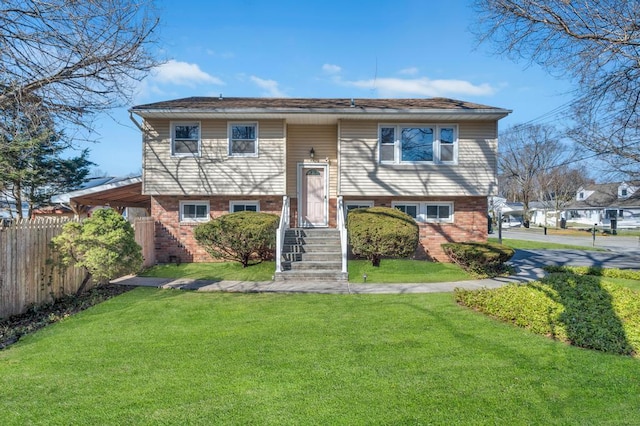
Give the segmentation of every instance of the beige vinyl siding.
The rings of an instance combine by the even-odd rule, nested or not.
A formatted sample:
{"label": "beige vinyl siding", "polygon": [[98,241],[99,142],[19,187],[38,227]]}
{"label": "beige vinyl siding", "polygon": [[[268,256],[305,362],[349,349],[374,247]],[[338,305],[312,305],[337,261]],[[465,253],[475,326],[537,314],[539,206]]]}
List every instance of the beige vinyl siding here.
{"label": "beige vinyl siding", "polygon": [[426,164],[378,164],[378,122],[370,121],[342,121],[340,125],[340,194],[346,196],[372,196],[376,195],[409,196],[429,196],[492,195],[497,192],[497,164],[496,160],[497,138],[497,123],[492,121],[486,122],[457,122],[459,135],[458,158],[458,165]]}
{"label": "beige vinyl siding", "polygon": [[171,122],[167,120],[146,120],[145,125],[148,129],[144,136],[143,193],[150,195],[283,195],[285,190],[285,129],[283,120],[258,121],[258,157],[228,157],[228,122],[240,122],[240,120],[200,120],[201,129],[201,155],[197,157],[171,157]]}
{"label": "beige vinyl siding", "polygon": [[[337,190],[337,125],[287,125],[287,194],[292,197],[297,197],[297,167],[298,163],[326,163],[326,159],[329,158],[329,193],[330,197],[335,197]],[[309,156],[309,152],[312,146],[315,152],[315,157],[312,161]]]}

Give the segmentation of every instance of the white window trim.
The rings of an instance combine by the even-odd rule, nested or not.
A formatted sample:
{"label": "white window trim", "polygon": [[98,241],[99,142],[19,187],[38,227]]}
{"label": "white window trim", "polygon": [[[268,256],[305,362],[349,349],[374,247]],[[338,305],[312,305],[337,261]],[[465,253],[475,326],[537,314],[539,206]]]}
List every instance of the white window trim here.
{"label": "white window trim", "polygon": [[394,201],[396,202],[392,202],[392,208],[397,208],[395,207],[400,205],[405,206],[415,206],[416,208],[416,218],[413,218],[417,221],[422,221],[420,220],[421,214],[421,203],[416,201]]}
{"label": "white window trim", "polygon": [[344,201],[345,210],[349,205],[354,205],[356,204],[360,206],[365,206],[369,207],[369,208],[374,206],[374,201],[370,200],[361,200],[363,201],[356,200],[353,200],[349,201]]}
{"label": "white window trim", "polygon": [[374,206],[374,201],[370,200],[364,200],[360,201],[356,200],[351,200],[353,201],[344,201],[344,211],[345,219],[347,216],[349,211],[348,206],[350,205],[367,206],[367,208],[375,207]]}
{"label": "white window trim", "polygon": [[[454,202],[426,202],[421,204],[424,210],[423,215],[423,221],[427,223],[454,223]],[[451,217],[442,219],[440,218],[432,219],[427,217],[427,206],[449,206],[450,216]]]}
{"label": "white window trim", "polygon": [[[201,121],[171,121],[170,126],[170,133],[171,144],[170,148],[172,157],[201,157]],[[197,144],[198,148],[196,153],[175,153],[175,140],[176,142],[175,133],[175,126],[180,125],[190,126],[197,125],[198,127],[198,137]]]}
{"label": "white window trim", "polygon": [[260,202],[256,200],[231,200],[229,203],[229,212],[231,213],[235,212],[233,210],[234,206],[239,205],[251,205],[256,206],[256,212],[260,212]]}
{"label": "white window trim", "polygon": [[[385,123],[378,123],[378,140],[377,144],[378,150],[378,164],[434,164],[457,165],[458,161],[459,131],[458,124],[428,123],[397,123],[393,124]],[[401,129],[413,127],[430,127],[434,129],[433,154],[433,161],[402,161],[401,134]],[[383,161],[381,158],[382,151],[381,146],[381,128],[395,128],[394,157],[394,161]],[[441,161],[441,152],[440,133],[443,128],[452,128],[454,132],[453,151],[453,161]]]}
{"label": "white window trim", "polygon": [[[228,157],[258,157],[259,149],[259,126],[258,122],[228,122]],[[232,153],[232,126],[255,126],[255,148],[254,153]]]}
{"label": "white window trim", "polygon": [[[418,222],[425,223],[454,223],[454,217],[455,211],[453,202],[443,202],[431,201],[427,202],[409,201],[393,201],[391,206],[395,209],[397,205],[417,206],[417,217],[414,219]],[[448,206],[450,210],[450,217],[444,219],[436,218],[438,219],[428,218],[427,215],[427,206]]]}
{"label": "white window trim", "polygon": [[[189,223],[206,222],[210,220],[210,205],[209,201],[205,200],[181,200],[179,203],[179,221],[182,223]],[[193,205],[197,206],[202,205],[206,206],[206,218],[183,218],[183,205]]]}

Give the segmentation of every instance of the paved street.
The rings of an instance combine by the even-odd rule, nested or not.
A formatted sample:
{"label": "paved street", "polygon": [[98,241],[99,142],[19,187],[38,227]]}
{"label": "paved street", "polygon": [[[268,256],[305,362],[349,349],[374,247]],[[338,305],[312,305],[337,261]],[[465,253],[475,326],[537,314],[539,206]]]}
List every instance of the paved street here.
{"label": "paved street", "polygon": [[[503,229],[502,234],[503,238],[556,243],[590,247],[595,246],[595,247],[617,252],[631,252],[640,253],[640,237],[609,236],[604,236],[596,235],[595,244],[592,235],[586,232],[584,236],[549,235],[544,235],[542,228],[533,228],[529,229],[523,228],[512,228],[508,229]],[[498,234],[497,230],[490,236],[497,238]]]}

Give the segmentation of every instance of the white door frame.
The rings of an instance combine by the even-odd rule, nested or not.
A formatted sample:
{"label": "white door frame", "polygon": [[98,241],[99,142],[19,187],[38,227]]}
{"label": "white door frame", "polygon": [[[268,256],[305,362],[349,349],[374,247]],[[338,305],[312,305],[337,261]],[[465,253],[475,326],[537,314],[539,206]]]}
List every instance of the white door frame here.
{"label": "white door frame", "polygon": [[[297,187],[298,209],[298,227],[329,227],[329,168],[327,163],[297,163]],[[324,189],[325,194],[324,205],[324,224],[314,224],[304,223],[302,214],[303,208],[303,191],[307,190],[303,186],[304,179],[303,181],[304,170],[311,168],[324,168]]]}

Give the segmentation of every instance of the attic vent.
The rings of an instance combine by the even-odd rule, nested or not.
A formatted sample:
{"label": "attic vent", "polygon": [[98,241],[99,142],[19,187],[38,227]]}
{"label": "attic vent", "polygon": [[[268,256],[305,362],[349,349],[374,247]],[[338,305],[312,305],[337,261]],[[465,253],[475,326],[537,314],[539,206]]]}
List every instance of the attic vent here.
{"label": "attic vent", "polygon": [[351,97],[350,106],[352,108],[356,107],[355,106],[355,100],[352,98]]}

